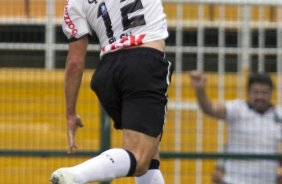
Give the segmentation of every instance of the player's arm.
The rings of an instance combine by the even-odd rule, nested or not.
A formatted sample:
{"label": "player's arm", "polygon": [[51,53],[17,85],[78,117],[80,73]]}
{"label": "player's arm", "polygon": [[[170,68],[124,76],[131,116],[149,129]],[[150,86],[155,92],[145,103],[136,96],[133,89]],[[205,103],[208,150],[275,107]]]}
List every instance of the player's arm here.
{"label": "player's arm", "polygon": [[76,110],[75,108],[78,94],[81,82],[83,72],[84,68],[84,62],[88,41],[87,37],[84,37],[80,39],[73,42],[69,43],[69,47],[68,54],[66,62],[65,75],[65,87],[66,107],[66,111],[67,119],[70,115],[71,116],[76,114]]}
{"label": "player's arm", "polygon": [[223,103],[216,102],[212,103],[210,99],[208,97],[206,93],[205,86],[206,86],[207,76],[204,74],[198,71],[191,71],[189,73],[196,95],[198,103],[200,107],[204,113],[213,117],[223,119],[226,117],[226,111],[225,104]]}
{"label": "player's arm", "polygon": [[88,42],[88,38],[89,37],[85,36],[83,37],[70,43],[69,44],[68,56],[67,57],[65,72],[65,94],[66,110],[67,128],[69,148],[69,152],[74,152],[76,148],[74,141],[74,139],[75,133],[77,128],[82,126],[82,123],[79,117],[76,112],[76,104],[79,91],[81,83],[84,67],[85,58]]}

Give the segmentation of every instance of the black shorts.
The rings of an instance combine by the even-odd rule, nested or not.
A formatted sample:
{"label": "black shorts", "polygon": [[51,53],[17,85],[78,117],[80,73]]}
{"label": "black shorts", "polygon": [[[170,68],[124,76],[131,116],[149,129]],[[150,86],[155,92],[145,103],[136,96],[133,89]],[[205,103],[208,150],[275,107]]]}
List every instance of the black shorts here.
{"label": "black shorts", "polygon": [[96,69],[91,81],[91,87],[95,92],[105,110],[114,121],[114,127],[117,129],[128,129],[137,131],[155,137],[162,133],[165,118],[167,101],[167,89],[170,82],[172,71],[171,63],[164,58],[164,53],[154,49],[141,47],[142,48],[125,49],[110,53],[103,56]]}

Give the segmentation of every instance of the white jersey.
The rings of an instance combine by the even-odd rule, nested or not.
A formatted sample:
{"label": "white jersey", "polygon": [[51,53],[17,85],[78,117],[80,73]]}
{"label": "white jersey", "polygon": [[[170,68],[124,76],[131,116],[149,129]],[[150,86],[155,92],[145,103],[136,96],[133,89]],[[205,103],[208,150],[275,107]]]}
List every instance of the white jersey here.
{"label": "white jersey", "polygon": [[[260,114],[251,109],[245,101],[239,100],[235,100],[226,102],[226,108],[227,114],[226,121],[228,124],[228,143],[226,149],[227,152],[236,153],[265,154],[272,154],[277,153],[278,145],[282,138],[282,112],[275,108],[271,108],[263,114]],[[276,161],[258,160],[226,160],[224,165],[225,171],[225,182],[235,184],[275,184],[276,170],[278,165]]]}
{"label": "white jersey", "polygon": [[167,25],[166,20],[166,15],[164,14],[161,0],[67,0],[64,10],[64,20],[62,24],[63,31],[68,39],[78,39],[86,34],[93,35],[93,30],[99,38],[101,49],[101,56],[106,53],[114,51],[121,48],[139,45],[148,42],[164,39],[168,37]]}

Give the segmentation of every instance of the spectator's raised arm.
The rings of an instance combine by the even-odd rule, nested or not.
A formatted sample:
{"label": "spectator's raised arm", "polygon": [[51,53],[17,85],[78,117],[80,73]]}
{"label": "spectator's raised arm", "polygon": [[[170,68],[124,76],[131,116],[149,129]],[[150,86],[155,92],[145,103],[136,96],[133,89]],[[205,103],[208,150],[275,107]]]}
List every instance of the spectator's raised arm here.
{"label": "spectator's raised arm", "polygon": [[226,112],[224,103],[216,102],[211,102],[206,93],[205,88],[208,77],[204,73],[197,71],[192,71],[188,73],[191,79],[196,95],[199,105],[203,112],[206,114],[216,118],[224,119],[226,115]]}

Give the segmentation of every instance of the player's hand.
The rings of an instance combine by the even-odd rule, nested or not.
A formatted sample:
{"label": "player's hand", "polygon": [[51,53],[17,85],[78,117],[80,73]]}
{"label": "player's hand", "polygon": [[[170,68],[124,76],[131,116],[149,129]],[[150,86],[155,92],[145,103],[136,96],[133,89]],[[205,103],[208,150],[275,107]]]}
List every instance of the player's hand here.
{"label": "player's hand", "polygon": [[193,87],[197,89],[203,89],[205,87],[207,79],[208,78],[207,75],[206,75],[201,72],[194,70],[192,71],[189,72],[189,73]]}
{"label": "player's hand", "polygon": [[78,127],[83,127],[83,124],[79,115],[75,114],[77,115],[69,116],[67,118],[67,132],[68,142],[69,150],[68,148],[68,153],[72,153],[76,152],[77,148],[76,144],[75,143],[75,135]]}

